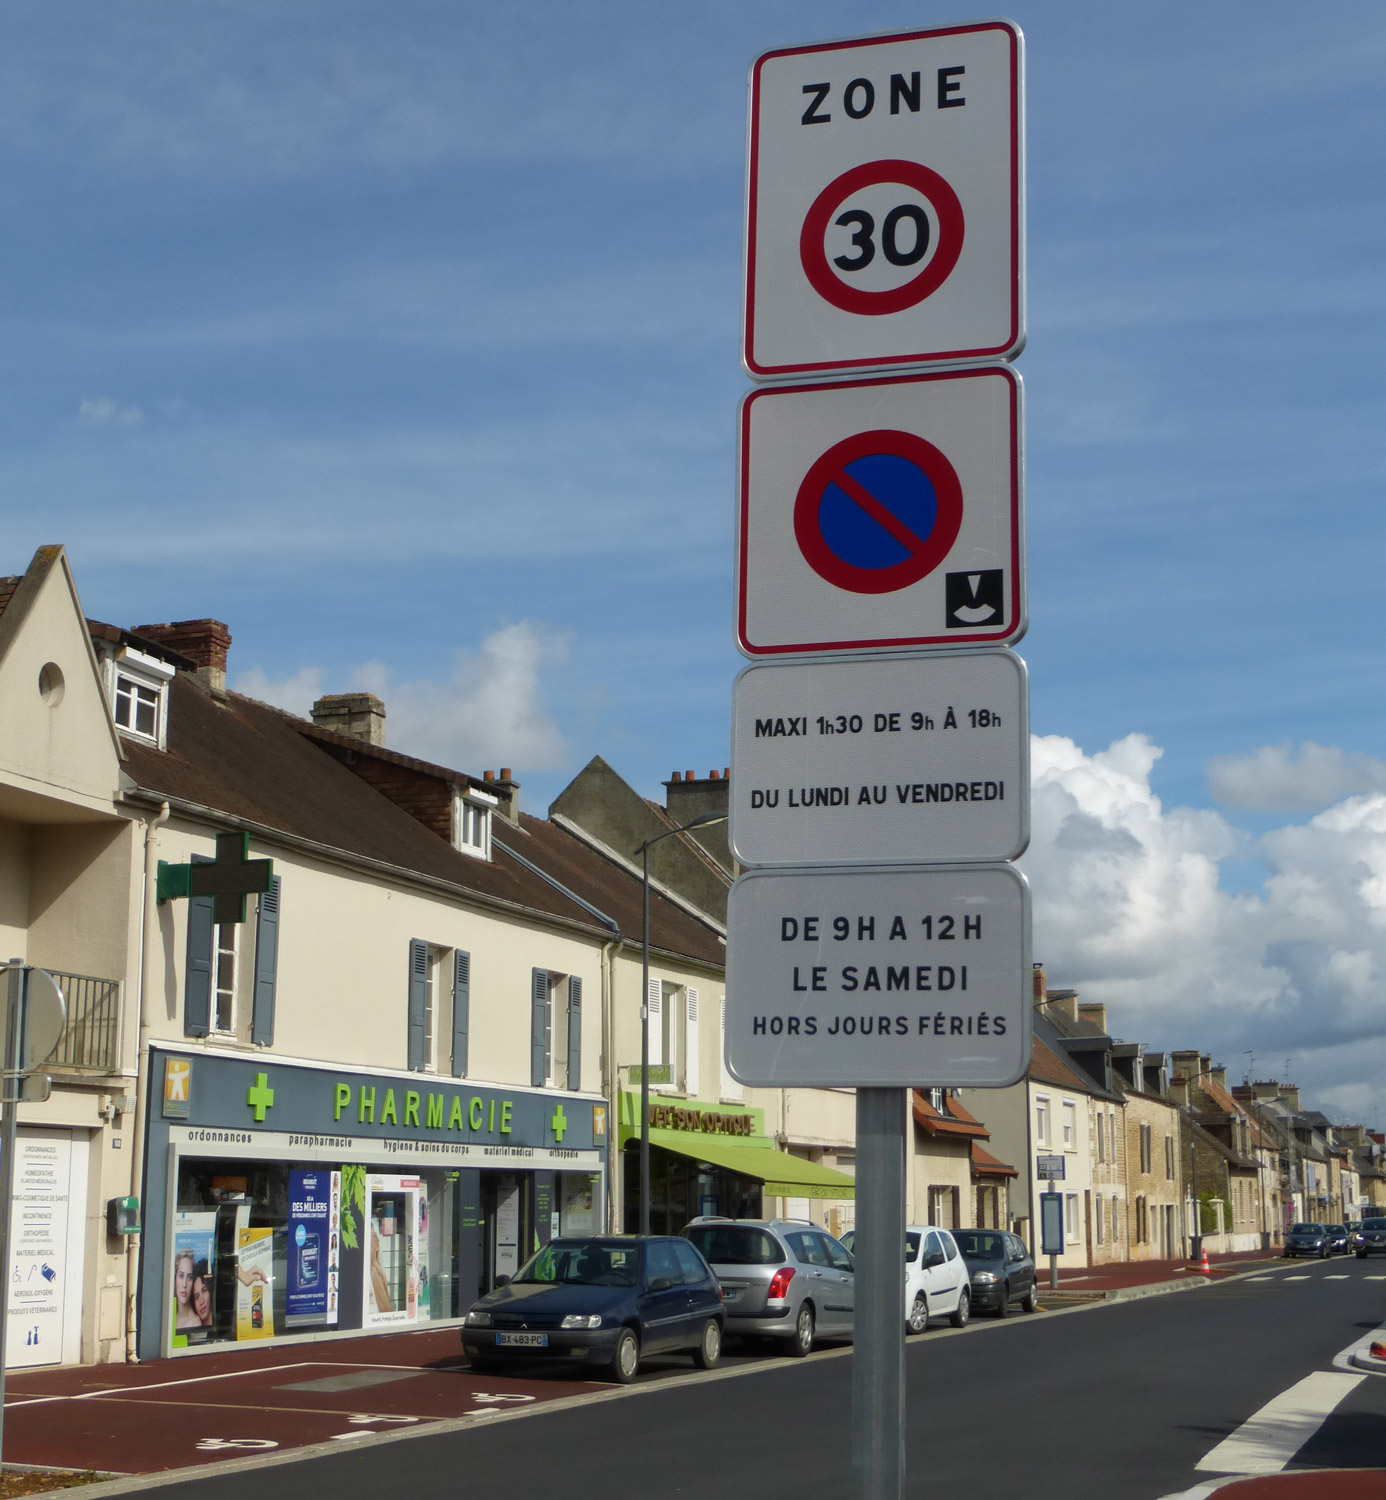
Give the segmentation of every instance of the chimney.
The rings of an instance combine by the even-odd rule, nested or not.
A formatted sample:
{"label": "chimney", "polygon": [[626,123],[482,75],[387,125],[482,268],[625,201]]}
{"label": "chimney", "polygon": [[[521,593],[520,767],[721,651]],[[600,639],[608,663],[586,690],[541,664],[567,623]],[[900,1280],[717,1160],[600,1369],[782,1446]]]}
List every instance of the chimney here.
{"label": "chimney", "polygon": [[1226,1068],[1221,1066],[1216,1068],[1209,1068],[1208,1075],[1212,1082],[1225,1092],[1226,1090]]}
{"label": "chimney", "polygon": [[1042,963],[1034,963],[1032,973],[1032,995],[1033,1003],[1040,1006],[1044,1005],[1047,995],[1047,976],[1046,971]]}
{"label": "chimney", "polygon": [[1105,1034],[1107,1033],[1107,1010],[1104,1003],[1094,1002],[1083,1002],[1078,1005],[1079,1018],[1083,1021],[1092,1024]]}
{"label": "chimney", "polygon": [[385,723],[386,711],[383,702],[373,694],[363,692],[322,696],[312,705],[311,715],[313,723],[319,727],[360,740],[380,748],[385,747]]}
{"label": "chimney", "polygon": [[1291,1109],[1296,1112],[1301,1112],[1300,1091],[1298,1087],[1290,1084],[1285,1084],[1280,1086],[1278,1093],[1279,1099]]}
{"label": "chimney", "polygon": [[133,633],[174,650],[196,662],[195,675],[212,693],[225,694],[227,658],[232,638],[228,628],[224,623],[210,618],[158,624],[148,624],[135,627]]}
{"label": "chimney", "polygon": [[520,822],[519,794],[520,784],[513,779],[511,768],[502,767],[494,780],[486,780],[485,789],[499,799],[498,811],[512,824],[518,826]]}
{"label": "chimney", "polygon": [[[675,770],[664,785],[666,794],[665,807],[669,816],[677,826],[683,826],[702,816],[718,816],[725,818],[729,810],[729,772],[712,769],[703,780],[690,770],[681,773]],[[726,826],[725,822],[696,829],[691,835],[706,852],[726,870],[732,871],[732,862],[726,838]]]}

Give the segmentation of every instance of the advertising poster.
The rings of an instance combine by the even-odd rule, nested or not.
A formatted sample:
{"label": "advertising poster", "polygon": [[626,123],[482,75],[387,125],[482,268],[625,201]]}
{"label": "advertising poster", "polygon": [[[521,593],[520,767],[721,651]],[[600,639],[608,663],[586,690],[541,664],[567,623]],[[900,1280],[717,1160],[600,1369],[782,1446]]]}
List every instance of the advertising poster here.
{"label": "advertising poster", "polygon": [[428,1315],[427,1271],[423,1251],[427,1236],[427,1203],[418,1177],[372,1175],[369,1179],[368,1205],[369,1241],[364,1313],[367,1326],[409,1325],[418,1321],[422,1299],[423,1317]]}
{"label": "advertising poster", "polygon": [[18,1138],[11,1217],[11,1250],[7,1366],[14,1368],[61,1362],[68,1223],[71,1142],[67,1138]]}
{"label": "advertising poster", "polygon": [[338,1228],[340,1221],[342,1174],[339,1170],[329,1173],[329,1235],[327,1258],[327,1288],[326,1321],[330,1326],[338,1323],[338,1297],[340,1262],[340,1245]]}
{"label": "advertising poster", "polygon": [[330,1224],[336,1221],[332,1218],[331,1173],[325,1170],[290,1170],[289,1178],[288,1259],[284,1322],[290,1328],[327,1322],[330,1263]]}
{"label": "advertising poster", "polygon": [[275,1334],[273,1307],[273,1231],[268,1228],[242,1228],[237,1231],[237,1300],[236,1337],[238,1341],[268,1338]]}
{"label": "advertising poster", "polygon": [[171,1301],[172,1347],[179,1348],[208,1341],[212,1336],[213,1310],[212,1306],[215,1268],[216,1212],[179,1211],[174,1215]]}

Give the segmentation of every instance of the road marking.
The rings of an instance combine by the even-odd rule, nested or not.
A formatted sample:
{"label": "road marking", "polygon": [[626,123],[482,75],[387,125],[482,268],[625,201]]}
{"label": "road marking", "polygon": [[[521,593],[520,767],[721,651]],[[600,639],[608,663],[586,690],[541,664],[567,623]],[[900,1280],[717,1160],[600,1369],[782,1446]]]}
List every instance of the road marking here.
{"label": "road marking", "polygon": [[1262,1282],[1271,1281],[1275,1279],[1272,1275],[1267,1274],[1263,1275],[1253,1276],[1248,1278],[1248,1282]]}
{"label": "road marking", "polygon": [[1291,1282],[1306,1281],[1312,1278],[1307,1274],[1301,1273],[1302,1274],[1288,1275],[1283,1277],[1284,1282]]}
{"label": "road marking", "polygon": [[1351,1279],[1347,1274],[1343,1274],[1331,1274],[1324,1277],[1325,1280],[1340,1280]]}
{"label": "road marking", "polygon": [[1197,1470],[1234,1474],[1259,1475],[1280,1473],[1347,1395],[1365,1379],[1364,1375],[1319,1371],[1309,1375],[1265,1405],[1194,1465]]}
{"label": "road marking", "polygon": [[1386,1274],[1372,1274],[1370,1275],[1364,1275],[1361,1279],[1368,1281],[1379,1281],[1386,1280]]}

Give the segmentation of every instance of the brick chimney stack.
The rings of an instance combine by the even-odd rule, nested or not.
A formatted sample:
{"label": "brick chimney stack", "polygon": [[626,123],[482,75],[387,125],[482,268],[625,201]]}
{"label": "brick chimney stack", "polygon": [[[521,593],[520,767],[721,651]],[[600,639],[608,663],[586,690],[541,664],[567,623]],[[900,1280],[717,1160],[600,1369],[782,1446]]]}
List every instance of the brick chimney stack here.
{"label": "brick chimney stack", "polygon": [[158,624],[148,624],[135,627],[133,633],[174,650],[196,662],[196,677],[215,694],[225,694],[227,659],[232,637],[225,623],[212,619],[201,619]]}
{"label": "brick chimney stack", "polygon": [[363,741],[373,746],[384,748],[386,711],[383,702],[373,694],[361,692],[322,696],[312,705],[311,716],[313,723],[319,727]]}

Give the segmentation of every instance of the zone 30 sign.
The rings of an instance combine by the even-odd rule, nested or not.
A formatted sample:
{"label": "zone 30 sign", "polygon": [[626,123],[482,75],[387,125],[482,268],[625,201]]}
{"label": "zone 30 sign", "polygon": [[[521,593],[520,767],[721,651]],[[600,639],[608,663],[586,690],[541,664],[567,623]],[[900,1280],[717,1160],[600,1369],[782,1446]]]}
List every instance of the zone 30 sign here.
{"label": "zone 30 sign", "polygon": [[1008,22],[987,23],[781,50],[763,55],[752,68],[744,343],[745,367],[756,378],[950,361],[1011,359],[1024,344],[1022,214],[1023,178],[1021,37]]}

